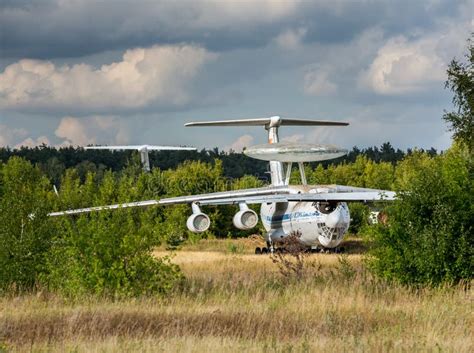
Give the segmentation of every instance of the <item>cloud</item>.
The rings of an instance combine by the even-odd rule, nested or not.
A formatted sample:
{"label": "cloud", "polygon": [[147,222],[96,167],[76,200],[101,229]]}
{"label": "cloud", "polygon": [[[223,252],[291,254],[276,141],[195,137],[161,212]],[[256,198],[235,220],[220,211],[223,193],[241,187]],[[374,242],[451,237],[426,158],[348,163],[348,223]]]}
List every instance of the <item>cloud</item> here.
{"label": "cloud", "polygon": [[0,124],[0,146],[13,146],[18,139],[23,139],[28,135],[28,131],[22,128],[11,128],[6,125],[2,124]]}
{"label": "cloud", "polygon": [[445,78],[446,65],[436,53],[435,50],[434,42],[430,40],[422,40],[415,42],[409,42],[403,35],[390,40],[378,51],[377,56],[372,63],[367,71],[362,74],[361,83],[377,93],[382,94],[401,94],[422,91],[430,86],[434,82],[442,82]]}
{"label": "cloud", "polygon": [[4,147],[9,146],[15,148],[19,148],[23,146],[32,147],[38,146],[43,144],[50,145],[49,139],[45,136],[39,136],[38,138],[30,137],[26,137],[30,134],[26,129],[22,128],[12,128],[2,124],[0,124],[0,147]]}
{"label": "cloud", "polygon": [[24,140],[16,145],[15,148],[19,149],[20,148],[24,146],[25,147],[29,147],[31,148],[45,144],[46,145],[51,145],[50,140],[45,136],[41,136],[37,138],[36,139],[29,137]]}
{"label": "cloud", "polygon": [[242,151],[245,147],[249,147],[253,142],[254,141],[254,137],[248,134],[241,136],[229,146],[227,146],[223,149],[231,151],[232,150],[235,152],[242,152]]}
{"label": "cloud", "polygon": [[97,3],[86,0],[65,1],[61,0],[42,1],[40,5],[32,0],[19,3],[10,0],[5,6],[0,5],[0,22],[5,30],[0,31],[0,40],[6,56],[15,57],[31,56],[36,57],[60,57],[81,56],[100,52],[106,50],[118,50],[136,45],[147,46],[158,41],[162,43],[198,42],[221,47],[230,41],[241,45],[264,41],[270,37],[269,33],[254,34],[261,29],[277,28],[276,23],[284,21],[301,10],[304,1],[261,0],[257,3],[252,1],[232,1],[210,0],[181,1],[167,0],[156,1],[140,0],[103,0]]}
{"label": "cloud", "polygon": [[[438,132],[407,140],[407,130],[418,134],[411,121],[439,121],[443,111],[451,106],[451,95],[439,80],[425,81],[432,73],[411,82],[417,75],[417,55],[405,58],[402,50],[413,50],[426,56],[430,66],[434,58],[446,63],[455,56],[460,59],[470,31],[453,31],[454,24],[465,22],[467,16],[472,29],[470,6],[461,7],[463,0],[443,0],[426,2],[400,1],[374,1],[316,0],[311,2],[271,1],[255,3],[248,1],[130,1],[46,0],[41,2],[8,0],[0,5],[0,110],[4,108],[0,122],[11,128],[25,126],[31,133],[11,137],[0,128],[0,142],[8,140],[11,147],[29,138],[36,142],[44,134],[55,144],[64,141],[94,141],[98,143],[114,143],[118,140],[140,141],[157,138],[169,144],[191,138],[190,144],[228,146],[238,136],[229,130],[211,140],[213,132],[191,135],[181,125],[200,116],[227,118],[265,114],[268,110],[300,116],[351,119],[355,111],[367,106],[391,108],[386,110],[370,112],[370,121],[380,122],[380,130],[373,128],[367,134],[363,127],[357,135],[336,131],[351,143],[369,145],[386,136],[395,144],[402,141],[408,146],[414,141],[428,146]],[[111,115],[130,128],[129,132],[124,128],[122,137],[101,128],[87,129],[93,114]],[[417,106],[431,106],[432,110],[413,113],[395,131],[391,124],[396,119]],[[61,138],[53,134],[65,116],[79,120],[78,132],[64,124],[60,130]],[[402,51],[404,63],[390,57],[390,51]],[[191,49],[182,58],[177,54],[183,46]],[[133,59],[141,49],[145,53],[143,61]],[[181,66],[192,69],[187,75],[181,75]],[[155,66],[165,70],[155,74],[150,68]],[[408,90],[425,94],[394,93]],[[405,67],[412,68],[414,75],[404,72]],[[441,123],[432,128],[445,131]],[[146,55],[159,52],[150,61]],[[45,57],[52,60],[31,60]]]}
{"label": "cloud", "polygon": [[320,71],[311,71],[306,73],[304,77],[304,92],[309,95],[319,96],[320,95],[329,95],[334,94],[337,90],[337,85],[328,78],[328,73]]}
{"label": "cloud", "polygon": [[288,50],[296,50],[301,46],[303,38],[307,31],[305,28],[298,28],[297,30],[293,29],[287,30],[279,34],[275,39],[275,41],[280,48]]}
{"label": "cloud", "polygon": [[175,46],[155,46],[148,48],[138,48],[127,50],[124,54],[121,61],[101,66],[98,70],[85,63],[58,67],[50,61],[24,59],[6,67],[0,75],[0,107],[17,109],[86,109],[90,111],[124,108],[132,109],[141,108],[152,104],[164,106],[181,106],[190,101],[189,87],[192,80],[204,64],[216,56],[202,48],[190,45],[179,45]]}
{"label": "cloud", "polygon": [[391,38],[379,49],[375,58],[371,63],[368,69],[361,72],[359,79],[359,86],[367,88],[378,94],[387,95],[399,95],[427,91],[435,85],[439,86],[446,78],[446,71],[448,64],[452,57],[460,53],[464,45],[465,38],[469,35],[468,25],[462,22],[455,25],[447,25],[437,32],[430,32],[412,39],[402,35]]}
{"label": "cloud", "polygon": [[281,141],[284,142],[293,142],[291,143],[303,142],[305,138],[306,137],[302,134],[294,134],[289,136],[281,138]]}
{"label": "cloud", "polygon": [[82,118],[78,118],[69,116],[61,119],[59,124],[55,131],[56,136],[64,140],[60,145],[74,145],[85,146],[91,144],[126,144],[129,140],[127,127],[119,118],[111,116],[94,116]]}
{"label": "cloud", "polygon": [[[121,50],[136,46],[147,46],[157,43],[176,43],[187,42],[196,43],[216,51],[263,47],[275,39],[284,28],[307,26],[305,40],[317,42],[347,42],[366,29],[383,24],[393,32],[410,33],[414,28],[429,27],[440,16],[454,17],[458,8],[470,0],[452,0],[422,1],[400,0],[395,2],[388,0],[375,1],[319,0],[308,1],[296,0],[289,1],[279,0],[240,1],[206,0],[181,1],[169,0],[103,0],[99,1],[81,0],[68,1],[60,0],[18,0],[3,0],[0,5],[0,42],[2,46],[2,56],[10,58],[29,57],[35,58],[76,57],[99,53],[108,50]],[[466,12],[472,9],[466,6]]]}

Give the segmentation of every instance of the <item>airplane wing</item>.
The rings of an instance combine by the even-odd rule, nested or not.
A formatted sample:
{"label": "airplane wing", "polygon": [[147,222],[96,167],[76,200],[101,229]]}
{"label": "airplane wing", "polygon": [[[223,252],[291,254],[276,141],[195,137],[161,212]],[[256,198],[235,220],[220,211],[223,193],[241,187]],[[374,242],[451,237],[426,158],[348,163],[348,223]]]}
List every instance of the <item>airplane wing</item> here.
{"label": "airplane wing", "polygon": [[374,189],[335,185],[330,186],[317,186],[310,192],[297,192],[296,190],[286,186],[276,187],[268,187],[253,189],[245,189],[227,192],[221,192],[197,195],[161,199],[158,203],[164,205],[190,203],[196,203],[202,205],[214,205],[237,204],[245,201],[247,204],[298,201],[316,202],[333,201],[343,202],[358,201],[368,202],[379,201],[390,201],[395,199],[395,192],[391,191]]}
{"label": "airplane wing", "polygon": [[312,192],[298,192],[293,188],[286,186],[274,186],[258,188],[245,189],[188,196],[175,197],[158,200],[150,200],[92,207],[55,212],[50,213],[47,215],[53,217],[57,216],[70,215],[106,210],[111,210],[123,208],[142,207],[157,205],[165,205],[195,203],[202,205],[225,205],[238,204],[244,202],[248,204],[297,201],[316,202],[322,202],[333,201],[342,202],[361,201],[365,202],[384,201],[391,201],[396,197],[395,192],[391,191],[338,185],[322,185],[313,187]]}
{"label": "airplane wing", "polygon": [[[213,204],[211,201],[214,200],[219,201],[221,199],[226,200],[229,198],[246,198],[251,196],[256,197],[261,197],[265,195],[274,195],[277,193],[282,193],[289,192],[288,188],[286,186],[282,187],[269,187],[239,190],[235,191],[213,193],[194,196],[186,196],[167,199],[164,199],[160,201],[152,200],[133,202],[109,205],[67,210],[49,213],[48,216],[55,217],[55,216],[72,215],[84,213],[88,213],[98,211],[120,209],[120,208],[143,207],[161,204],[167,204],[190,203],[197,202],[202,203],[208,201],[210,202],[205,204]],[[226,202],[225,204],[230,204],[233,202]],[[215,202],[214,204],[220,204],[219,202]],[[171,202],[167,202],[166,200],[171,200]]]}
{"label": "airplane wing", "polygon": [[142,207],[155,205],[159,204],[157,200],[149,200],[145,201],[141,201],[117,204],[102,206],[97,206],[86,208],[66,210],[67,211],[52,212],[47,215],[51,217],[67,215],[71,215],[84,213],[88,213],[96,211],[109,210],[124,208],[138,207]]}
{"label": "airplane wing", "polygon": [[196,148],[192,147],[184,147],[166,146],[159,146],[151,145],[153,146],[148,146],[147,149],[152,151],[155,150],[181,150],[196,151]]}

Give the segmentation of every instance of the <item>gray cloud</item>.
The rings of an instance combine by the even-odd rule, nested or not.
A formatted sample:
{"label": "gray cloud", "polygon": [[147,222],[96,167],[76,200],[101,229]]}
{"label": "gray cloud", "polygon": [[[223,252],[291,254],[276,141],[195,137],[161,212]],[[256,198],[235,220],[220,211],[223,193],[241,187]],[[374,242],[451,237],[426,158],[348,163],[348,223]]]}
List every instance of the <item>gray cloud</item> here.
{"label": "gray cloud", "polygon": [[214,51],[232,50],[238,48],[255,48],[265,46],[280,33],[295,27],[306,28],[305,41],[325,43],[347,42],[366,29],[376,26],[383,26],[388,33],[407,33],[417,28],[431,28],[439,16],[456,17],[459,6],[467,2],[462,0],[428,1],[348,1],[343,0],[293,1],[263,0],[258,2],[246,1],[226,1],[212,0],[178,1],[165,0],[159,1],[105,0],[94,3],[87,0],[69,1],[49,0],[40,2],[23,0],[19,2],[9,0],[0,7],[0,40],[3,56],[10,57],[52,58],[61,57],[78,57],[108,50],[123,50],[131,47],[184,42],[196,43]]}

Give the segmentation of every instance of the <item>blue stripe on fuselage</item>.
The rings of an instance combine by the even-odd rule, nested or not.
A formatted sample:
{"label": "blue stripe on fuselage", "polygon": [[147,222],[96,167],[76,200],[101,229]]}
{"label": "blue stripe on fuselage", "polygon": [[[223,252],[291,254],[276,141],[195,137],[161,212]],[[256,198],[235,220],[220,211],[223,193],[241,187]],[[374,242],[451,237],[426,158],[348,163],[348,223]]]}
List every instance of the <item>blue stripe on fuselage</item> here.
{"label": "blue stripe on fuselage", "polygon": [[282,215],[265,216],[264,219],[268,222],[283,222],[292,220],[297,219],[312,217],[318,216],[321,214],[317,211],[313,211],[315,212],[302,212],[286,213]]}

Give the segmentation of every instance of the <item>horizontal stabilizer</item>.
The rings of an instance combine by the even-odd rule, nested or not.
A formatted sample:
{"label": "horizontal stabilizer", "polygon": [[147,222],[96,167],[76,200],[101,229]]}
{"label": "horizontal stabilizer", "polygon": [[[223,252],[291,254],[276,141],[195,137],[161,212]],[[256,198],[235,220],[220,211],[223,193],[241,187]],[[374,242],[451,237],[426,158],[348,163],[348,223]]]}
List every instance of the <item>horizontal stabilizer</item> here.
{"label": "horizontal stabilizer", "polygon": [[334,121],[317,120],[299,119],[291,119],[283,118],[276,116],[274,117],[266,118],[246,119],[228,120],[216,121],[194,122],[186,123],[185,126],[187,127],[202,126],[270,126],[274,127],[281,126],[346,126],[350,124],[346,122]]}

